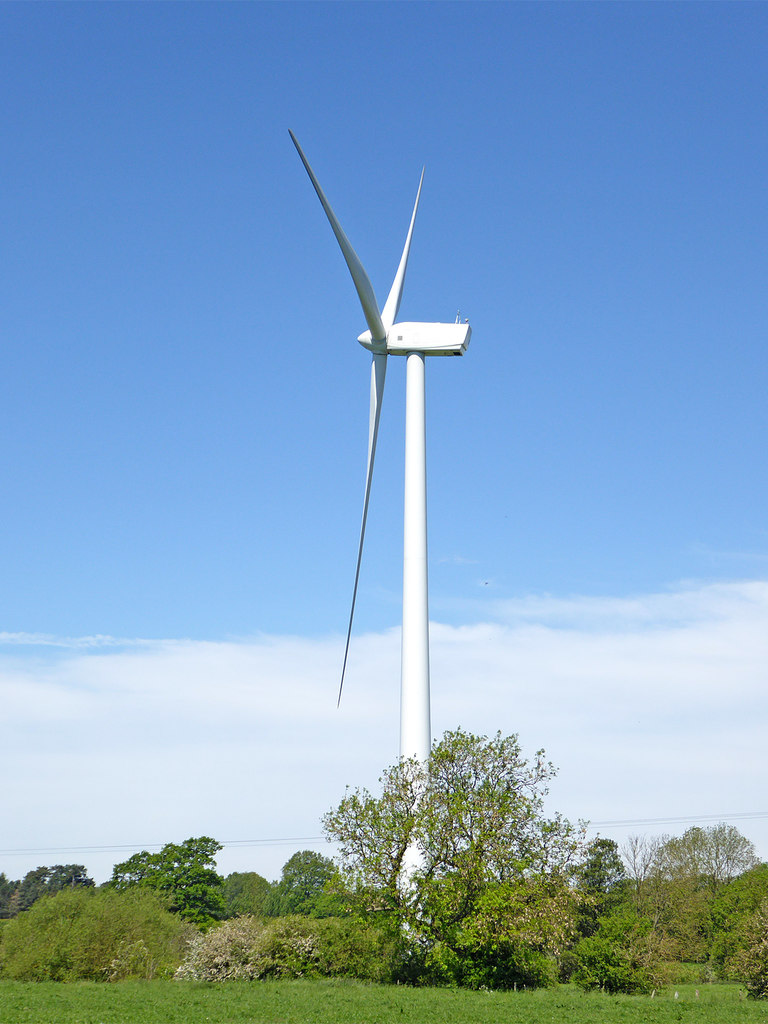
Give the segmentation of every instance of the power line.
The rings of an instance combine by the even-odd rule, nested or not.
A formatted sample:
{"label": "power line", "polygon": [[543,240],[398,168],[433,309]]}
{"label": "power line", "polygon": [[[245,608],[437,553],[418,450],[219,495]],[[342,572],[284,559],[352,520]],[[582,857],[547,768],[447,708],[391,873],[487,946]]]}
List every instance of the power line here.
{"label": "power line", "polygon": [[737,812],[725,814],[713,814],[692,816],[627,819],[623,819],[600,821],[590,821],[587,827],[591,830],[604,827],[618,827],[675,824],[690,824],[700,822],[720,822],[768,818],[768,811],[757,811],[755,812]]}
{"label": "power line", "polygon": [[[0,849],[0,856],[24,856],[34,854],[93,853],[118,853],[124,851],[130,851],[162,849],[168,843],[137,843],[135,844],[121,844],[57,847]],[[299,843],[329,843],[323,836],[304,836],[272,839],[254,839],[225,841],[220,844],[223,848],[232,847],[240,848],[284,846]]]}
{"label": "power line", "polygon": [[[698,815],[588,821],[587,828],[592,831],[601,828],[611,828],[685,824],[693,824],[701,822],[721,822],[763,819],[768,818],[768,811],[751,811]],[[26,856],[34,854],[96,853],[119,853],[124,851],[159,850],[168,843],[135,843],[129,844],[87,845],[81,846],[0,849],[0,856]],[[333,845],[324,836],[298,836],[292,837],[239,839],[220,842],[223,848],[263,848],[285,846],[301,843]]]}

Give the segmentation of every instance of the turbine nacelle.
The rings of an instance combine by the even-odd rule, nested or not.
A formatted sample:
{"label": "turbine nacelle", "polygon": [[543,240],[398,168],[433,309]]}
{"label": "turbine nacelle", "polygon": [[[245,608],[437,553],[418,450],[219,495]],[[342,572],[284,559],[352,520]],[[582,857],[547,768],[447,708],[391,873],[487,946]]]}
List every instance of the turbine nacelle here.
{"label": "turbine nacelle", "polygon": [[459,356],[465,353],[471,337],[471,329],[468,323],[403,322],[394,324],[387,332],[386,347],[379,342],[374,342],[370,330],[363,332],[358,338],[359,344],[373,352],[383,352],[395,355],[406,355],[410,352],[421,352],[426,355],[447,356]]}

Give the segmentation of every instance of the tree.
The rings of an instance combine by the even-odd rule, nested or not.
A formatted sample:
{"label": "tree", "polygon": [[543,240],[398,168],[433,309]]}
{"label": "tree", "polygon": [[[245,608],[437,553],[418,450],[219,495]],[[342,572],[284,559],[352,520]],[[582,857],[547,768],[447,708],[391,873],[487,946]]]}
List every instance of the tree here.
{"label": "tree", "polygon": [[18,911],[18,889],[21,882],[9,880],[4,873],[0,873],[0,919],[13,917]]}
{"label": "tree", "polygon": [[634,903],[638,914],[648,919],[663,945],[668,959],[703,963],[716,952],[716,961],[720,967],[730,954],[732,943],[720,943],[714,932],[718,926],[713,915],[721,893],[739,874],[752,868],[757,862],[754,845],[732,826],[720,824],[709,828],[692,827],[679,837],[662,836],[654,839],[632,837],[624,851],[634,883]]}
{"label": "tree", "polygon": [[579,933],[584,936],[592,935],[597,930],[599,919],[613,910],[624,900],[627,880],[625,868],[616,842],[599,836],[588,845],[583,862],[576,866],[573,874],[578,887],[585,897],[583,906],[580,911],[578,926]]}
{"label": "tree", "polygon": [[149,888],[167,897],[169,909],[188,921],[204,927],[224,916],[223,878],[216,872],[215,855],[222,848],[220,843],[209,837],[188,838],[182,844],[167,844],[157,853],[142,851],[114,867],[111,883],[119,892],[134,887]]}
{"label": "tree", "polygon": [[616,842],[599,836],[588,845],[584,860],[576,867],[575,874],[582,889],[590,894],[608,896],[621,888],[626,879],[626,872]]}
{"label": "tree", "polygon": [[660,845],[662,841],[658,838],[639,835],[630,835],[621,852],[627,865],[627,873],[633,885],[635,895],[639,897],[645,882],[657,871]]}
{"label": "tree", "polygon": [[694,827],[687,830],[682,837],[667,839],[660,849],[660,868],[667,877],[687,877],[707,886],[713,894],[726,882],[760,863],[754,845],[733,826],[721,823],[706,829]]}
{"label": "tree", "polygon": [[248,915],[260,918],[270,916],[272,903],[274,902],[273,891],[275,887],[266,878],[255,872],[235,872],[227,876],[223,885],[223,895],[225,903],[225,918],[233,918],[239,916]]}
{"label": "tree", "polygon": [[338,897],[329,891],[329,885],[336,875],[336,870],[332,860],[315,851],[303,850],[293,855],[282,868],[281,879],[274,891],[272,911],[275,915],[300,915],[320,918],[338,915],[343,910]]}
{"label": "tree", "polygon": [[[340,845],[342,876],[357,908],[368,917],[386,916],[411,942],[410,956],[422,956],[421,972],[460,984],[510,986],[518,980],[552,980],[551,957],[561,948],[572,930],[577,898],[566,877],[582,846],[580,833],[560,816],[545,818],[542,804],[555,769],[540,750],[529,763],[522,754],[517,736],[480,737],[458,730],[446,733],[433,747],[428,767],[411,760],[398,762],[383,774],[381,796],[373,797],[366,789],[347,793],[338,808],[322,820],[327,837]],[[403,867],[408,849],[417,849],[421,867],[405,875]]]}
{"label": "tree", "polygon": [[87,875],[86,868],[82,865],[74,864],[55,865],[49,869],[47,888],[49,893],[53,894],[66,888],[93,887],[95,882]]}
{"label": "tree", "polygon": [[62,865],[58,864],[51,866],[41,866],[28,872],[20,882],[12,883],[16,888],[15,897],[8,905],[14,911],[7,916],[29,909],[41,896],[54,894],[65,888],[92,887],[95,882],[87,875],[86,868],[82,865],[76,864]]}

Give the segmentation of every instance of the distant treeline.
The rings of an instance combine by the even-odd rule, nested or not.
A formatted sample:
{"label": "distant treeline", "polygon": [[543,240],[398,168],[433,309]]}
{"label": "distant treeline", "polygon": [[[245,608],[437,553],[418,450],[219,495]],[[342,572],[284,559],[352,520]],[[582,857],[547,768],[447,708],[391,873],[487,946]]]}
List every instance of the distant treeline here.
{"label": "distant treeline", "polygon": [[[332,860],[312,851],[299,851],[286,862],[278,882],[271,882],[256,872],[235,872],[224,878],[216,872],[214,857],[222,846],[208,837],[187,839],[183,844],[168,844],[158,853],[140,852],[114,868],[112,878],[102,886],[124,891],[135,886],[152,889],[164,895],[171,909],[188,921],[204,925],[242,915],[270,918],[297,915],[320,918],[338,915],[342,911],[339,898],[328,893],[327,885],[336,872]],[[40,898],[71,889],[94,887],[95,883],[82,864],[38,866],[19,880],[10,880],[0,872],[0,919],[10,919],[31,908]]]}
{"label": "distant treeline", "polygon": [[672,982],[739,980],[754,997],[768,997],[768,865],[760,862],[752,843],[733,826],[693,827],[680,836],[632,837],[622,850],[606,837],[586,842],[583,828],[544,813],[544,795],[554,770],[541,751],[526,760],[515,736],[478,737],[457,730],[434,745],[429,764],[401,761],[382,774],[380,795],[348,790],[339,807],[323,818],[324,831],[339,851],[337,863],[313,851],[298,851],[284,865],[279,882],[270,882],[253,871],[220,876],[214,860],[222,845],[207,835],[167,845],[157,852],[140,851],[115,866],[110,881],[96,888],[82,865],[41,866],[18,881],[0,879],[0,976],[23,980],[59,980],[175,977],[211,981],[298,977],[348,977],[376,981],[491,989],[539,987],[565,982],[608,992],[646,993]]}

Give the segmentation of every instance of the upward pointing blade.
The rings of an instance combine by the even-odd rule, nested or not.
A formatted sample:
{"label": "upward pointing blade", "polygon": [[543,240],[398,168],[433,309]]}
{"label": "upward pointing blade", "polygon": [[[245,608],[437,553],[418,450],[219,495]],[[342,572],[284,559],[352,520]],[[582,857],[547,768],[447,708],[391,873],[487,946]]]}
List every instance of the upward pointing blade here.
{"label": "upward pointing blade", "polygon": [[359,578],[369,502],[373,469],[385,379],[387,356],[386,352],[373,352],[371,374],[369,433],[368,455],[363,510],[353,591],[337,704],[337,708],[340,703],[348,657]]}
{"label": "upward pointing blade", "polygon": [[387,331],[391,328],[397,316],[402,296],[404,282],[411,242],[424,176],[424,168],[421,175],[411,220],[399,266],[382,313],[382,319]]}
{"label": "upward pointing blade", "polygon": [[386,333],[371,282],[363,266],[351,245],[322,190],[295,136],[289,129],[290,135],[324,209],[340,247],[354,282],[373,341],[385,346],[386,340]]}

